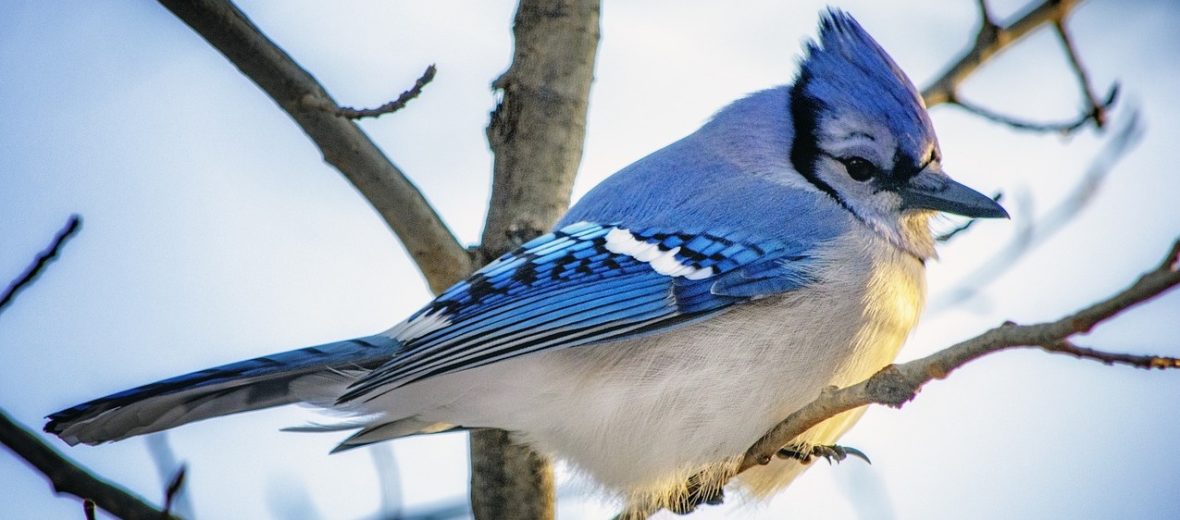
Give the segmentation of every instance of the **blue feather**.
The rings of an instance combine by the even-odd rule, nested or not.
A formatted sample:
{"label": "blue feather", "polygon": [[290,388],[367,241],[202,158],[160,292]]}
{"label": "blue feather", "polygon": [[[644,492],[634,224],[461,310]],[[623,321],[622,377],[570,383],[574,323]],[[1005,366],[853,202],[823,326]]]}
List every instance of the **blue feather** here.
{"label": "blue feather", "polygon": [[[435,375],[468,369],[535,351],[615,340],[667,329],[754,298],[788,291],[806,284],[806,276],[796,272],[806,263],[806,247],[769,238],[754,239],[750,233],[718,231],[689,234],[662,227],[629,229],[618,225],[577,222],[534,240],[504,256],[446,292],[391,332],[404,345],[394,358],[353,385],[339,400],[370,399],[394,388]],[[640,251],[642,243],[655,246],[659,255],[673,255],[675,272],[696,273],[693,279],[661,273],[651,264],[616,248],[628,246]],[[726,282],[741,269],[753,269],[757,284]],[[414,325],[431,319],[430,327]],[[726,292],[715,288],[725,281]]]}
{"label": "blue feather", "polygon": [[[45,431],[60,435],[72,444],[80,441],[92,444],[92,439],[76,439],[65,434],[66,429],[74,424],[96,418],[108,411],[117,410],[134,405],[145,405],[155,402],[168,402],[171,410],[186,410],[182,423],[227,413],[203,405],[212,399],[220,399],[232,394],[241,393],[240,405],[232,413],[242,412],[295,402],[299,398],[290,391],[290,383],[302,376],[323,371],[374,368],[390,358],[399,347],[399,343],[386,336],[377,335],[310,347],[233,363],[178,376],[95,399],[52,414],[44,427]],[[142,418],[138,428],[148,428],[135,434],[154,431],[175,425],[170,423],[154,424],[156,418],[149,415]]]}

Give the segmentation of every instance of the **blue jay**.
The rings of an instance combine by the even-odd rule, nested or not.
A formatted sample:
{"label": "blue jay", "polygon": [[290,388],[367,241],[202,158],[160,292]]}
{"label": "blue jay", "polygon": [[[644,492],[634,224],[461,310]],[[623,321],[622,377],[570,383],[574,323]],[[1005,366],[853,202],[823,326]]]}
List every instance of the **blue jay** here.
{"label": "blue jay", "polygon": [[[928,220],[939,211],[978,218],[1008,216],[995,201],[949,178],[942,170],[939,145],[921,98],[904,73],[852,17],[836,9],[821,14],[818,41],[809,42],[794,84],[755,93],[724,108],[696,132],[622,169],[587,194],[551,231],[492,262],[392,328],[377,335],[300,349],[195,372],[107,396],[50,415],[45,429],[72,444],[100,444],[218,416],[301,402],[350,414],[342,423],[306,426],[299,430],[352,431],[338,451],[409,435],[461,428],[500,428],[540,452],[563,459],[636,507],[675,507],[685,499],[689,480],[717,490],[746,449],[776,423],[817,396],[822,387],[857,383],[892,361],[920,314],[925,291],[924,262],[936,255]],[[766,495],[786,485],[804,466],[799,461],[780,460],[742,473],[739,485],[753,495]],[[858,409],[817,425],[795,441],[799,447],[830,445],[861,416]]]}

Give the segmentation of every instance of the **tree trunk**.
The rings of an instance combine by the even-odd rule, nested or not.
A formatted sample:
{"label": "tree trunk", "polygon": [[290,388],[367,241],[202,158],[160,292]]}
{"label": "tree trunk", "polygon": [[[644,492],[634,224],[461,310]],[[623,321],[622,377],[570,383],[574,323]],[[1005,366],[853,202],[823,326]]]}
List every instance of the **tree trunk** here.
{"label": "tree trunk", "polygon": [[[492,84],[504,97],[491,116],[487,136],[495,157],[492,195],[479,255],[484,263],[550,228],[568,207],[571,189],[581,158],[590,85],[599,37],[599,2],[595,0],[521,0],[514,23],[515,50],[511,67]],[[552,519],[555,514],[552,467],[544,457],[511,442],[507,433],[499,430],[474,431],[471,436],[471,504],[478,520]]]}

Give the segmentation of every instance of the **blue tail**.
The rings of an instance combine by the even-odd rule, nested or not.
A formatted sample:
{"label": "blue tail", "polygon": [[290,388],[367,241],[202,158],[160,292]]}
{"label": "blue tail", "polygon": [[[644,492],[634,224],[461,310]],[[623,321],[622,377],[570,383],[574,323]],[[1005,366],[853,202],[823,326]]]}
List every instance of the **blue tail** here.
{"label": "blue tail", "polygon": [[361,338],[305,348],[207,369],[145,385],[84,403],[50,415],[44,431],[57,435],[70,444],[86,443],[92,445],[163,430],[198,420],[293,403],[305,399],[293,392],[292,382],[310,376],[329,376],[352,370],[365,370],[374,368],[390,358],[399,346],[397,341],[382,335]]}

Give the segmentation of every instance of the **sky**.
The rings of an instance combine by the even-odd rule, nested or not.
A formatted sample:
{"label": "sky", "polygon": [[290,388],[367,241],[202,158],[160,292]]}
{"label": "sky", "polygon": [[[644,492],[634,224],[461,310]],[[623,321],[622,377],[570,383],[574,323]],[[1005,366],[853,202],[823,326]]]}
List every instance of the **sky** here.
{"label": "sky", "polygon": [[[0,408],[38,431],[46,414],[91,398],[207,366],[384,330],[430,299],[425,282],[380,218],[275,104],[181,22],[152,2],[43,2],[15,0],[0,18],[0,280],[14,279],[72,212],[84,216],[84,228],[45,275],[0,316]],[[1145,372],[1020,350],[985,358],[928,387],[904,409],[873,408],[841,442],[868,452],[874,464],[818,465],[768,504],[707,508],[693,518],[920,518],[1180,517],[1174,489],[1180,481],[1180,421],[1174,412],[1180,373]],[[491,160],[483,132],[496,99],[488,84],[509,65],[514,2],[306,1],[241,1],[241,8],[345,105],[375,106],[401,93],[432,62],[438,77],[405,110],[361,125],[417,185],[465,244],[478,241],[489,192]],[[1069,21],[1089,71],[1101,90],[1117,80],[1123,89],[1113,127],[1137,108],[1145,122],[1145,138],[1115,167],[1082,213],[961,305],[930,308],[898,359],[918,358],[1000,323],[1054,319],[1122,288],[1158,261],[1180,230],[1180,181],[1174,161],[1180,116],[1179,9],[1169,1],[1094,0]],[[748,93],[792,81],[803,40],[813,34],[822,2],[746,2],[739,9],[713,1],[606,2],[583,160],[575,198],[626,164],[691,132],[723,105]],[[279,432],[317,417],[313,411],[291,407],[191,424],[168,433],[169,446],[188,467],[187,492],[197,518],[366,518],[383,506],[372,453],[362,450],[328,456],[340,436]],[[931,110],[948,173],[983,192],[1004,191],[1012,221],[986,221],[946,246],[927,272],[932,301],[961,285],[1021,229],[1046,214],[1068,194],[1109,136],[1087,129],[1069,138],[1018,132],[944,106]],[[1043,30],[982,69],[963,86],[963,97],[1034,121],[1073,118],[1082,102],[1055,35]],[[852,12],[920,86],[970,43],[976,21],[973,1],[948,2],[832,2]],[[396,455],[403,507],[409,512],[465,497],[467,476],[464,434],[447,434],[383,444],[376,456]],[[1118,351],[1180,355],[1180,291],[1175,291],[1097,328],[1079,342]],[[158,503],[164,487],[142,438],[96,447],[73,447],[45,438],[84,465]],[[0,451],[0,518],[80,518],[78,501],[54,496],[42,477]],[[605,518],[615,510],[577,477],[561,471],[560,519]],[[993,6],[1000,20],[1018,11],[1024,2],[1003,0]]]}

